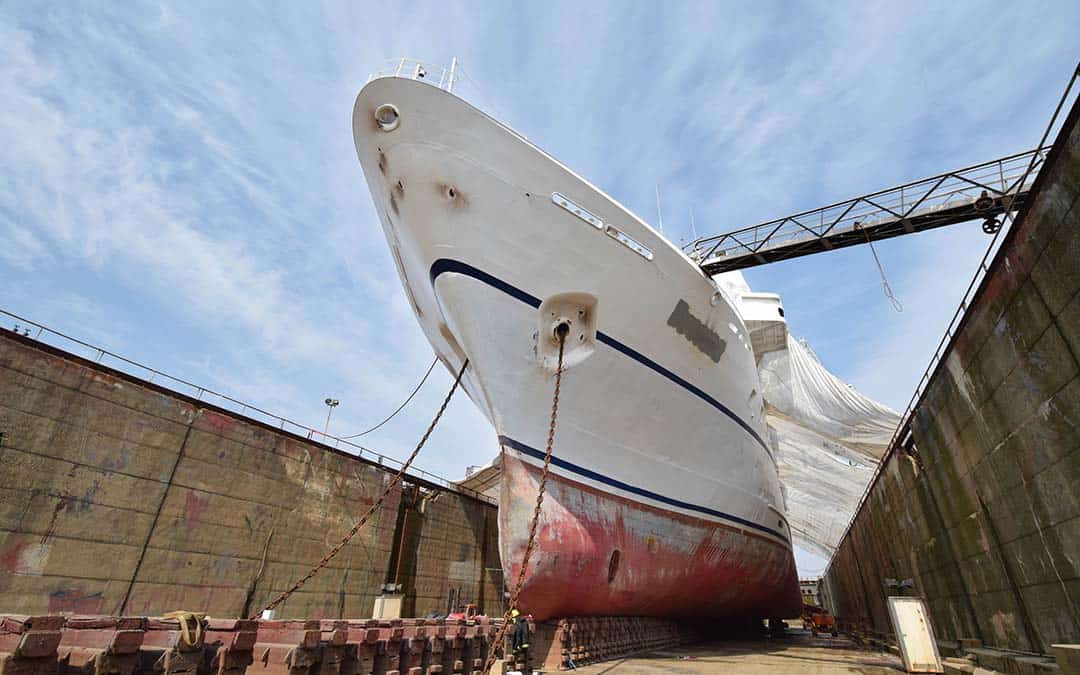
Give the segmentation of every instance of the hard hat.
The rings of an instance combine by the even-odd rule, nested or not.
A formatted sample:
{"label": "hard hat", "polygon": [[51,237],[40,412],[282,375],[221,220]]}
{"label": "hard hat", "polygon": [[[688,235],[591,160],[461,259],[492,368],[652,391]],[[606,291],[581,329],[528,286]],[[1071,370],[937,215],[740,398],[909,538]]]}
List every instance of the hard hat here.
{"label": "hard hat", "polygon": [[517,618],[520,614],[520,613],[516,608],[511,610],[511,617]]}

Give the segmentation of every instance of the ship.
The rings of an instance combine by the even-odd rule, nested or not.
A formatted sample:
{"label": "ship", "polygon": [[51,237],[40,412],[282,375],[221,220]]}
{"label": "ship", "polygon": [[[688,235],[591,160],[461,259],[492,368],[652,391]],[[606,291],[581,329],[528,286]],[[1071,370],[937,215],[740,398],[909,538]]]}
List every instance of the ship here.
{"label": "ship", "polygon": [[517,580],[528,541],[544,458],[562,330],[564,354],[557,427],[535,545],[518,598],[518,608],[536,618],[608,615],[676,617],[785,618],[797,616],[802,607],[789,527],[755,365],[754,342],[772,342],[783,321],[779,299],[754,297],[755,321],[747,320],[736,301],[690,257],[646,222],[518,133],[454,93],[455,73],[402,59],[391,71],[372,76],[355,99],[352,122],[357,156],[408,301],[436,355],[453,374],[467,361],[462,388],[495,428],[500,448],[499,549],[506,586]]}

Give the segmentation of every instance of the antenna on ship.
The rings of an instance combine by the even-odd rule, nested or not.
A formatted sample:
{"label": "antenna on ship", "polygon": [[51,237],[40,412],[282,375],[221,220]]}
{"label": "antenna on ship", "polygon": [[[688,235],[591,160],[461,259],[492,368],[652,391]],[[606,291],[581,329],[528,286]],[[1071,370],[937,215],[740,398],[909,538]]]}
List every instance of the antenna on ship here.
{"label": "antenna on ship", "polygon": [[662,217],[662,213],[660,199],[659,188],[657,183],[656,185],[656,199],[657,205],[658,217],[659,231],[663,234],[664,230]]}
{"label": "antenna on ship", "polygon": [[692,205],[689,209],[690,221],[692,241],[696,241],[698,238],[694,219],[694,215]]}
{"label": "antenna on ship", "polygon": [[454,84],[457,66],[457,60],[456,56],[452,58],[448,79],[448,82],[446,90],[448,93],[452,93],[453,86]]}

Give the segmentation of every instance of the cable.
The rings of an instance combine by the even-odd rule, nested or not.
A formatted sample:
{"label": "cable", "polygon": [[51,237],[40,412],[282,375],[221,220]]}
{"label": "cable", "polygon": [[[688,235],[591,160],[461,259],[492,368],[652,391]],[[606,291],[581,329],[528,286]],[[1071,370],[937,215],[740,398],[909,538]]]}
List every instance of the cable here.
{"label": "cable", "polygon": [[899,313],[903,313],[903,305],[899,299],[895,296],[886,276],[883,266],[879,259],[869,234],[866,230],[860,227],[859,223],[855,223],[856,229],[862,229],[863,233],[870,248],[881,278],[883,290],[885,295],[889,300],[895,310]]}
{"label": "cable", "polygon": [[[477,95],[477,99],[483,99],[482,104],[489,108],[491,112],[496,113],[501,119],[505,120],[509,119],[504,108],[496,101],[494,97],[488,96],[483,87],[471,75],[459,60],[457,72],[470,82]],[[481,101],[476,101],[476,103],[481,103]]]}
{"label": "cable", "polygon": [[400,406],[391,414],[376,425],[362,432],[347,436],[339,437],[343,440],[351,439],[365,435],[376,430],[392,419],[395,416],[408,404],[420,389],[430,375],[438,361],[438,357],[435,358],[420,381],[416,386],[412,392]]}

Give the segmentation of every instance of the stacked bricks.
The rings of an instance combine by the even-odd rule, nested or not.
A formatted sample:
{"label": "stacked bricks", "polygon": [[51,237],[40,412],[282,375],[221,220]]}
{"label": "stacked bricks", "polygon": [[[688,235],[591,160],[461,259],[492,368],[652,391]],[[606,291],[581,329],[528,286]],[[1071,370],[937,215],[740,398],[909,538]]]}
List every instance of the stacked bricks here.
{"label": "stacked bricks", "polygon": [[429,653],[428,628],[424,619],[404,619],[403,624],[403,638],[400,667],[402,675],[421,675],[426,659]]}
{"label": "stacked bricks", "polygon": [[358,673],[370,673],[374,670],[378,647],[381,635],[378,620],[372,619],[370,620],[356,620],[346,621],[346,646],[350,648],[349,658],[342,670],[343,675],[354,675]]}
{"label": "stacked bricks", "polygon": [[351,675],[356,672],[357,650],[357,644],[348,644],[348,622],[343,620],[322,620],[320,624],[321,636],[321,653],[319,661],[319,675]]}
{"label": "stacked bricks", "polygon": [[82,675],[133,675],[139,663],[139,656],[146,628],[145,618],[137,617],[70,617],[63,625],[59,649],[59,662],[66,673],[78,673]]}
{"label": "stacked bricks", "polygon": [[[474,619],[247,620],[206,618],[191,614],[186,618],[78,616],[0,616],[0,675],[438,675],[478,675],[493,645],[501,620],[481,616]],[[537,665],[547,670],[566,669],[571,659],[577,665],[618,658],[640,651],[668,648],[697,638],[693,632],[670,620],[632,617],[587,617],[530,624],[532,639],[527,662],[509,651],[510,637],[502,650],[508,667],[527,670]]]}
{"label": "stacked bricks", "polygon": [[201,617],[195,617],[186,620],[178,618],[145,618],[145,629],[139,651],[137,675],[196,675],[202,665],[205,654],[204,648],[206,635],[207,621]]}
{"label": "stacked bricks", "polygon": [[479,617],[475,624],[468,629],[466,635],[466,644],[464,658],[466,665],[465,672],[476,673],[481,670],[489,654],[489,650],[493,648],[501,620],[492,620],[486,617]]}
{"label": "stacked bricks", "polygon": [[521,664],[534,667],[538,665],[545,670],[567,669],[571,663],[576,666],[625,657],[634,653],[668,648],[696,640],[698,636],[695,630],[672,620],[644,617],[582,617],[543,622],[535,626],[533,633],[531,655],[533,664]]}
{"label": "stacked bricks", "polygon": [[61,632],[64,622],[63,617],[45,616],[8,616],[0,619],[0,675],[56,675],[58,671],[58,650],[61,640]]}
{"label": "stacked bricks", "polygon": [[[447,619],[440,628],[439,634],[434,638],[441,644],[433,645],[432,654],[432,664],[429,672],[440,672],[446,674],[462,673],[464,669],[463,654],[465,647],[467,628],[466,622],[462,619]],[[435,657],[436,652],[440,654],[439,658]]]}
{"label": "stacked bricks", "polygon": [[253,650],[257,640],[258,622],[254,620],[228,619],[208,619],[206,636],[204,640],[204,662],[210,664],[211,675],[242,675],[253,662]]}
{"label": "stacked bricks", "polygon": [[445,622],[439,621],[429,630],[428,639],[429,644],[428,653],[424,665],[426,673],[442,673],[444,670],[444,664],[447,628]]}
{"label": "stacked bricks", "polygon": [[404,635],[403,621],[399,619],[379,620],[379,640],[376,651],[376,657],[373,670],[374,673],[385,673],[389,675],[398,675],[400,669],[402,646]]}
{"label": "stacked bricks", "polygon": [[0,616],[0,675],[384,675],[458,673],[473,675],[481,668],[498,625],[487,619],[466,621],[461,619],[359,620],[249,620],[188,617],[186,623],[178,618],[75,616]]}
{"label": "stacked bricks", "polygon": [[993,649],[1048,653],[1054,643],[1080,644],[1080,397],[1080,103],[1072,108],[1033,187],[928,381],[910,420],[910,441],[892,448],[822,579],[826,605],[847,625],[862,623],[878,633],[891,633],[886,580],[912,579],[914,594],[925,598],[936,637],[949,641],[978,640]]}
{"label": "stacked bricks", "polygon": [[265,675],[316,675],[321,659],[322,632],[319,620],[260,620],[257,634],[257,640],[254,646],[255,663],[248,670]]}

